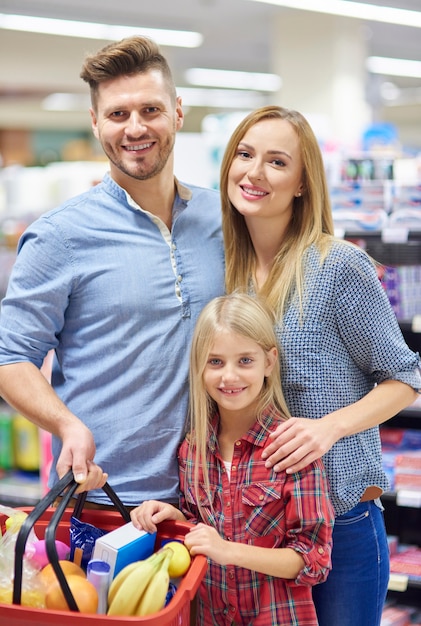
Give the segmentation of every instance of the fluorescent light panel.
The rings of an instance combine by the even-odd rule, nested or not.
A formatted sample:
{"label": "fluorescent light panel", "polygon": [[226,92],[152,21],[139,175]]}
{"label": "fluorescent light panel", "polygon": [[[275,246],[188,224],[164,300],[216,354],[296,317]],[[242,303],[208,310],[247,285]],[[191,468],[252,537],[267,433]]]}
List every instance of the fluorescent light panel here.
{"label": "fluorescent light panel", "polygon": [[276,92],[281,88],[282,82],[280,77],[275,74],[248,72],[201,68],[190,68],[185,73],[185,77],[188,82],[193,85],[237,89],[244,89],[258,91]]}
{"label": "fluorescent light panel", "polygon": [[367,58],[366,65],[367,70],[373,73],[385,75],[399,76],[421,78],[421,61],[401,59],[382,57],[372,56]]}
{"label": "fluorescent light panel", "polygon": [[251,109],[259,107],[267,104],[266,98],[263,94],[252,91],[233,90],[225,89],[187,88],[181,87],[177,89],[177,93],[182,99],[183,104],[187,107],[231,108],[236,110]]}
{"label": "fluorescent light panel", "polygon": [[30,16],[8,14],[0,13],[0,29],[4,29],[47,34],[69,36],[92,39],[109,40],[119,40],[132,35],[143,35],[151,38],[160,45],[191,48],[198,47],[203,43],[203,35],[197,32],[157,29],[119,25],[113,25],[69,20],[45,18]]}
{"label": "fluorescent light panel", "polygon": [[421,28],[421,11],[416,11],[385,6],[374,5],[361,2],[355,2],[348,0],[248,0],[250,1],[261,2],[287,8],[290,8],[361,19],[367,21],[375,21],[413,27]]}
{"label": "fluorescent light panel", "polygon": [[86,94],[64,93],[55,92],[49,95],[44,98],[41,105],[43,110],[56,111],[80,111],[84,110],[87,111],[91,106],[90,96]]}
{"label": "fluorescent light panel", "polygon": [[[183,105],[187,107],[200,107],[233,109],[240,110],[256,108],[267,104],[265,96],[252,91],[248,91],[221,89],[207,89],[187,88],[181,87],[177,89],[177,93],[182,99]],[[53,93],[42,100],[42,107],[44,110],[57,111],[79,111],[88,110],[91,105],[89,96],[85,94],[63,93]]]}

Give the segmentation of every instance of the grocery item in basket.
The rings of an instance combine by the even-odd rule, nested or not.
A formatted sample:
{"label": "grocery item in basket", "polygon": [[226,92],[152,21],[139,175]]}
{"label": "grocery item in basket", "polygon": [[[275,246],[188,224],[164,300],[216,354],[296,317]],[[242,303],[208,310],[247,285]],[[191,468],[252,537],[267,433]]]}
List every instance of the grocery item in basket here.
{"label": "grocery item in basket", "polygon": [[73,516],[71,518],[70,531],[70,537],[71,547],[70,560],[75,561],[75,555],[80,549],[82,554],[81,563],[82,568],[86,571],[88,563],[91,559],[96,541],[101,537],[106,534],[105,530],[100,529],[89,523],[80,521],[77,517]]}
{"label": "grocery item in basket", "polygon": [[108,615],[135,616],[144,616],[158,611],[164,607],[169,587],[169,580],[168,567],[173,553],[171,549],[164,547],[146,559],[130,564],[120,571],[111,584],[108,597]]}
{"label": "grocery item in basket", "polygon": [[173,554],[169,564],[168,571],[170,578],[177,579],[186,574],[190,566],[191,562],[190,552],[184,544],[183,542],[173,540],[165,543],[165,547],[172,548]]}
{"label": "grocery item in basket", "polygon": [[[47,565],[42,568],[38,575],[38,579],[42,585],[45,591],[48,589],[51,584],[57,582],[57,577],[52,564],[48,563]],[[72,575],[76,575],[85,576],[85,573],[81,567],[72,561],[66,560],[59,560],[58,563],[65,576]]]}
{"label": "grocery item in basket", "polygon": [[[45,540],[38,538],[32,529],[27,542],[24,555],[26,559],[30,560],[33,567],[40,569],[46,565],[49,561],[47,556]],[[9,535],[14,535],[16,538],[23,522],[26,518],[28,514],[20,510],[0,505],[0,512],[9,516],[5,523],[6,533]],[[70,551],[70,546],[61,541],[54,541],[59,559],[64,559],[68,558]]]}
{"label": "grocery item in basket", "polygon": [[[148,616],[132,618],[115,616],[101,616],[97,614],[86,614],[75,611],[66,612],[65,620],[61,611],[54,611],[43,609],[34,610],[26,601],[26,594],[22,593],[22,605],[0,603],[0,625],[19,626],[25,625],[40,626],[63,626],[64,622],[68,626],[122,626],[129,625],[129,621],[144,626],[186,626],[190,623],[191,601],[194,597],[207,569],[207,559],[202,555],[197,555],[192,558],[192,563],[187,573],[182,579],[177,587],[177,591],[167,606],[156,613]],[[173,539],[182,540],[192,527],[191,523],[176,521],[166,521],[158,524],[157,541],[157,550],[161,547],[164,542]],[[83,514],[85,520],[110,531],[117,527],[121,524],[121,515],[116,511],[100,511],[87,509]],[[71,513],[67,508],[63,514],[57,529],[57,538],[64,541],[68,538]],[[35,530],[41,536],[52,523],[54,509],[49,508],[36,523]],[[32,507],[26,507],[25,511],[32,514]],[[0,523],[4,526],[4,517],[0,516]]]}
{"label": "grocery item in basket", "polygon": [[[49,561],[46,550],[46,545],[45,540],[39,540],[31,543],[28,543],[25,551],[25,555],[35,567],[42,568],[49,563]],[[70,554],[70,546],[60,541],[56,540],[55,542],[58,558],[62,560],[68,559]]]}
{"label": "grocery item in basket", "polygon": [[[4,532],[0,534],[0,602],[6,604],[12,604],[15,558],[15,550],[17,538],[22,525],[27,517],[27,513],[16,509],[0,505],[0,514],[7,516],[4,526]],[[40,568],[36,562],[32,562],[25,553],[22,560],[22,605],[40,608],[44,605],[44,595],[42,587],[40,587],[37,577]],[[37,544],[39,540],[33,529],[28,539],[28,548]]]}
{"label": "grocery item in basket", "polygon": [[[42,589],[33,586],[29,588],[27,586],[23,586],[21,597],[21,605],[25,607],[43,609],[45,605],[45,595]],[[0,604],[8,605],[12,605],[13,591],[14,590],[11,583],[4,587],[2,583],[0,586]]]}
{"label": "grocery item in basket", "polygon": [[177,587],[174,583],[170,581],[168,590],[165,602],[165,606],[167,606],[174,596],[177,591]]}
{"label": "grocery item in basket", "polygon": [[108,602],[108,591],[111,580],[110,573],[110,565],[103,560],[93,559],[88,563],[87,572],[87,579],[96,587],[98,594],[98,606],[97,613],[104,614],[107,612]]}
{"label": "grocery item in basket", "polygon": [[[75,601],[80,612],[87,613],[96,613],[98,608],[98,593],[96,587],[85,576],[71,575],[66,576],[66,580]],[[45,598],[45,605],[47,609],[66,611],[71,610],[65,597],[59,581],[57,580],[51,584],[46,593]]]}
{"label": "grocery item in basket", "polygon": [[163,551],[166,555],[145,590],[138,605],[136,615],[141,616],[150,615],[159,611],[165,606],[166,599],[169,588],[170,579],[168,569],[173,554],[171,548],[164,548]]}
{"label": "grocery item in basket", "polygon": [[102,560],[110,564],[110,576],[112,580],[124,567],[132,562],[147,558],[152,554],[155,546],[156,533],[148,533],[135,527],[131,522],[129,522],[97,539],[93,551],[92,558]]}

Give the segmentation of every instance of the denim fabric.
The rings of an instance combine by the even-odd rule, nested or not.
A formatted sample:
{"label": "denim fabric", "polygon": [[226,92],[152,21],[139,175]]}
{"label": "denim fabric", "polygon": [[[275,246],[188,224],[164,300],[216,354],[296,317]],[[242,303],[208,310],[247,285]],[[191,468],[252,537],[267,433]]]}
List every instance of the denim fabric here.
{"label": "denim fabric", "polygon": [[336,518],[333,534],[332,570],[329,574],[327,581],[313,588],[313,596],[320,626],[379,626],[384,603],[386,596],[389,577],[389,549],[382,510],[372,501],[359,504],[343,515]]}

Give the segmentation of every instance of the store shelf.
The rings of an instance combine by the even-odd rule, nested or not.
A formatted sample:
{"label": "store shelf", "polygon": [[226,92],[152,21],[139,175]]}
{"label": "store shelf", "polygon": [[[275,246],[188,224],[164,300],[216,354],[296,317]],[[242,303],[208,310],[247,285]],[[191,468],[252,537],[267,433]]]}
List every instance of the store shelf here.
{"label": "store shelf", "polygon": [[[382,499],[386,528],[389,536],[397,537],[400,545],[416,546],[421,547],[421,492],[415,491],[411,492],[404,490],[397,492],[390,492],[383,494]],[[409,576],[404,572],[400,573],[392,572],[390,576],[388,599],[392,599],[401,604],[409,604],[421,609],[421,578]]]}
{"label": "store shelf", "polygon": [[14,472],[8,472],[0,477],[0,503],[11,507],[30,506],[37,504],[43,495],[41,481],[38,473]]}
{"label": "store shelf", "polygon": [[405,575],[401,574],[394,574],[392,573],[390,577],[389,583],[389,587],[388,587],[390,591],[396,591],[401,593],[405,592],[410,589],[416,589],[421,590],[421,580],[416,580],[412,579]]}
{"label": "store shelf", "polygon": [[420,601],[420,595],[421,583],[416,583],[409,585],[405,591],[390,589],[388,593],[388,600],[395,602],[399,605],[405,604],[405,606],[411,606],[421,608]]}
{"label": "store shelf", "polygon": [[[382,497],[386,528],[389,536],[396,536],[401,547],[405,545],[421,547],[421,492],[404,489],[397,492],[387,492]],[[397,240],[403,233],[398,233],[395,241],[389,241],[383,232],[347,232],[345,238],[359,245],[378,262],[388,267],[395,266],[416,265],[421,266],[421,232],[415,231],[405,232],[402,241]],[[391,573],[389,585],[388,600],[401,606],[408,605],[421,609],[421,578],[410,576],[404,573]],[[388,428],[421,430],[421,404],[417,402],[386,422],[383,426]],[[405,340],[413,351],[421,352],[421,316],[416,312],[415,319],[398,319]]]}
{"label": "store shelf", "polygon": [[416,265],[421,263],[421,231],[406,231],[405,241],[384,242],[385,234],[380,231],[375,231],[371,232],[346,232],[345,239],[362,243],[358,244],[365,249],[368,254],[374,258],[377,262],[387,265]]}
{"label": "store shelf", "polygon": [[400,428],[421,429],[421,409],[417,408],[411,408],[409,407],[399,413],[399,414],[388,420],[385,426],[390,427],[396,428]]}

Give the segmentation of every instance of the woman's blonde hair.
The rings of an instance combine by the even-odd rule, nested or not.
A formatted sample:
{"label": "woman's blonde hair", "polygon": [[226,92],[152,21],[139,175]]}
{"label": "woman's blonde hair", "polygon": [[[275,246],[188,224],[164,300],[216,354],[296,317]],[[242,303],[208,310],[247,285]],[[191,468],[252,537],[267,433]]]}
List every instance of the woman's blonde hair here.
{"label": "woman's blonde hair", "polygon": [[[266,355],[277,345],[274,327],[275,319],[269,308],[258,298],[239,292],[215,298],[206,305],[199,316],[193,336],[190,355],[190,408],[189,415],[191,431],[189,435],[189,456],[191,462],[186,465],[193,470],[193,474],[185,479],[190,480],[197,497],[200,469],[202,470],[205,490],[211,498],[207,466],[207,446],[212,429],[212,425],[217,409],[216,403],[206,391],[204,383],[204,373],[215,338],[219,332],[227,330],[232,333],[251,340],[260,346]],[[261,423],[263,413],[270,410],[277,419],[290,416],[282,391],[280,375],[280,361],[278,357],[270,375],[266,377],[258,400],[256,419]],[[200,504],[198,496],[196,501]]]}
{"label": "woman's blonde hair", "polygon": [[244,217],[235,209],[228,196],[228,180],[230,168],[238,149],[238,145],[248,130],[257,123],[267,119],[278,119],[287,121],[293,128],[298,136],[303,167],[302,180],[302,196],[294,198],[293,215],[284,240],[274,260],[269,276],[259,293],[264,297],[280,319],[289,297],[295,292],[298,296],[300,309],[302,310],[303,292],[303,266],[307,249],[313,244],[318,246],[323,261],[331,244],[334,228],[328,188],[323,160],[318,142],[310,125],[303,115],[298,112],[277,106],[266,106],[256,110],[244,118],[234,131],[228,142],[221,165],[220,187],[226,260],[226,286],[228,294],[236,289],[248,292],[249,282],[254,273],[256,259],[253,246]]}

